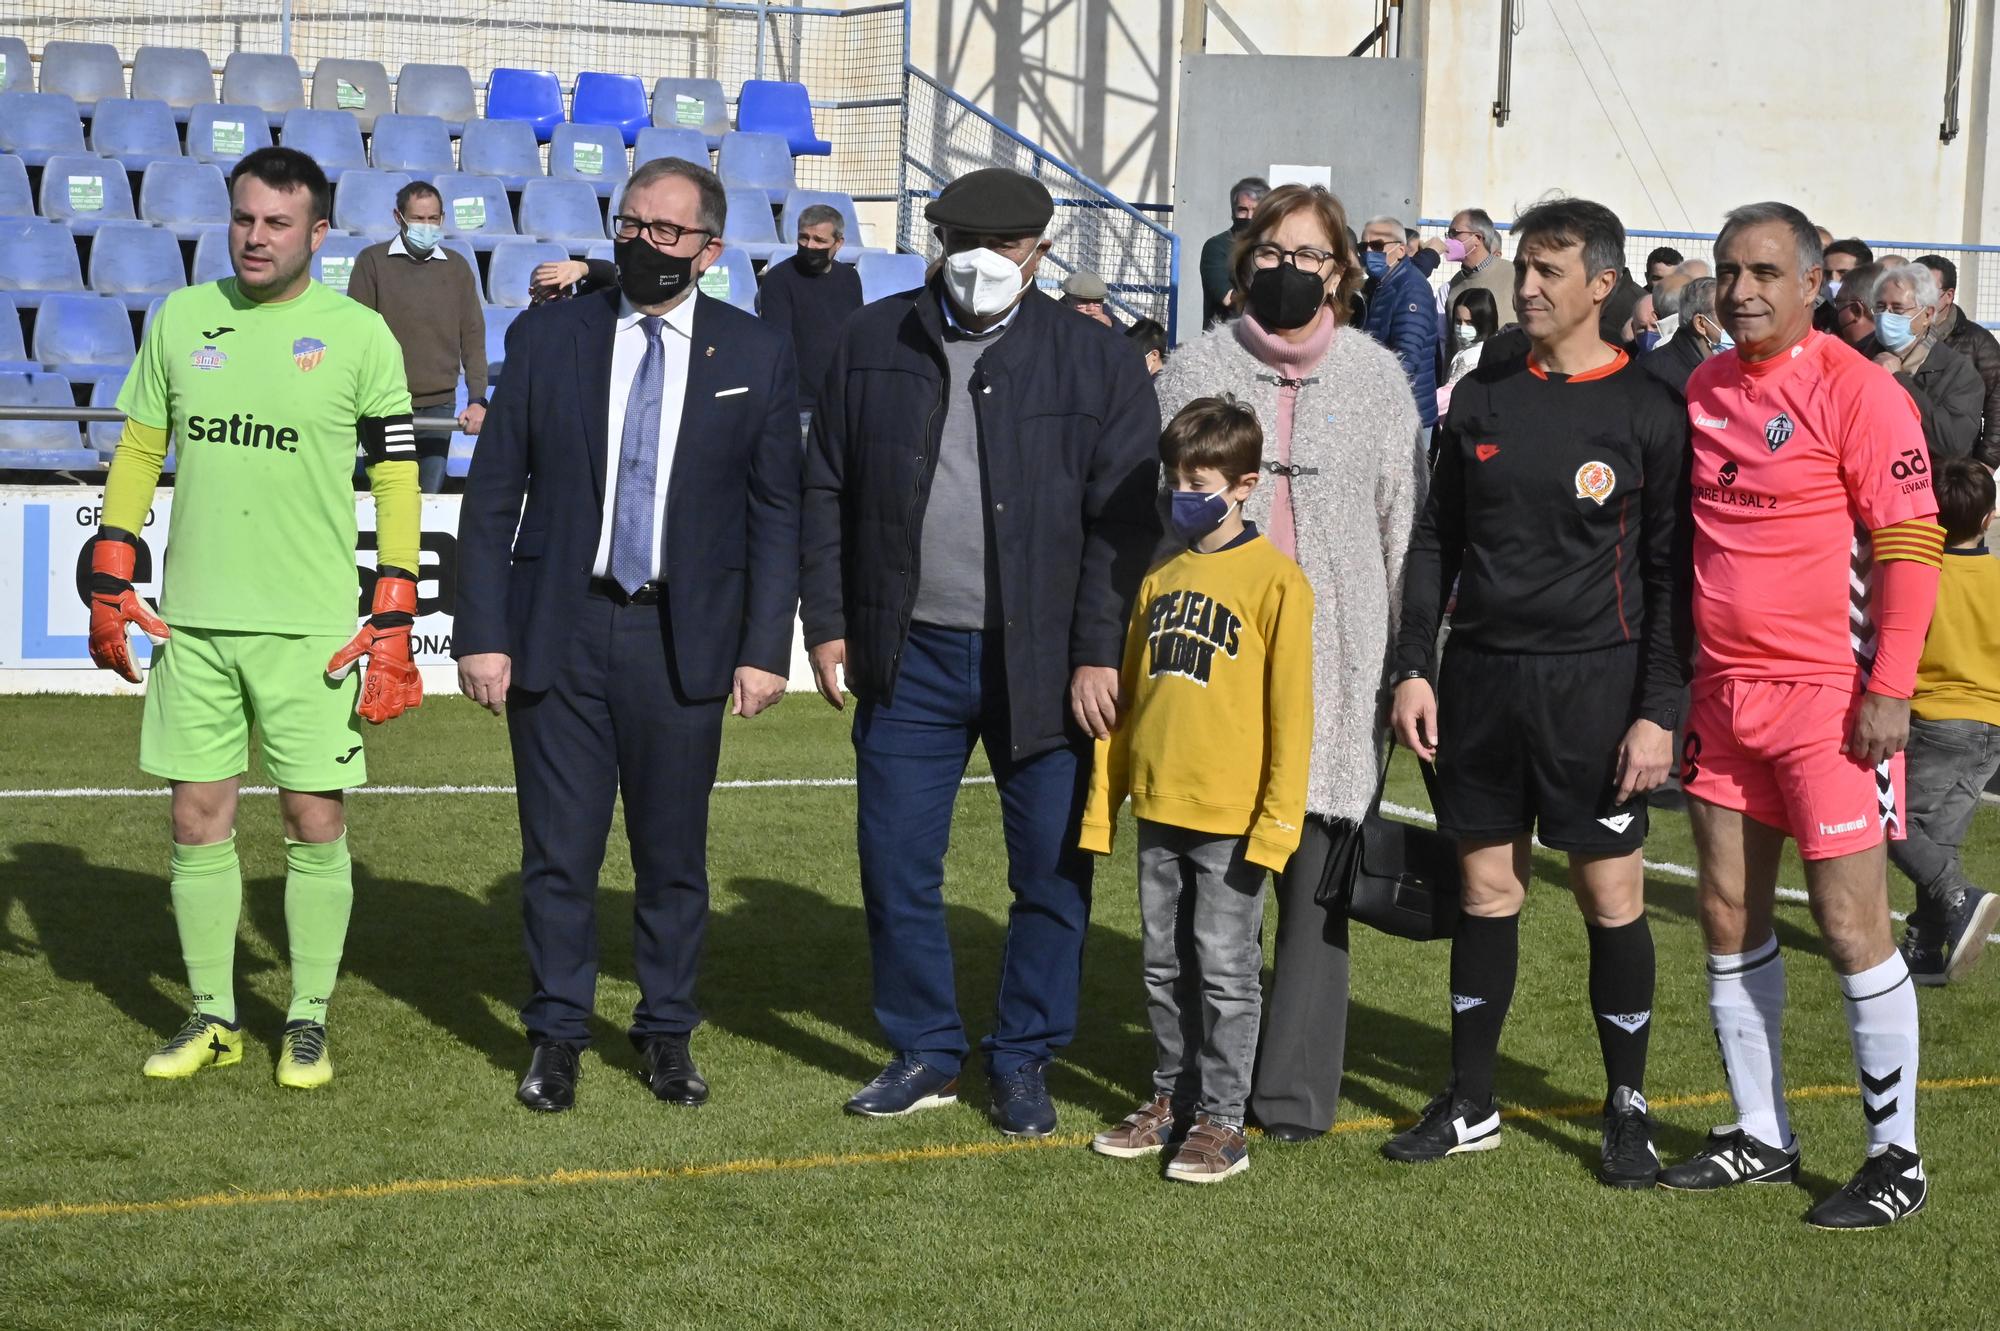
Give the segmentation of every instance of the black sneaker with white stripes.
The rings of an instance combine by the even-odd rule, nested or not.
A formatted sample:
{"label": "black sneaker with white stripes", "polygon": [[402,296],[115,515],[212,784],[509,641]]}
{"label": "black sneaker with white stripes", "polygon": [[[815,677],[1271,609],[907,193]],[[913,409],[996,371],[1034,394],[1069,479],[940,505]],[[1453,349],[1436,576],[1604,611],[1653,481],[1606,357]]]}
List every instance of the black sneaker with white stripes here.
{"label": "black sneaker with white stripes", "polygon": [[1816,1205],[1805,1217],[1807,1223],[1821,1230],[1856,1230],[1880,1228],[1914,1215],[1925,1206],[1928,1196],[1928,1183],[1919,1154],[1891,1144],[1867,1160],[1848,1184]]}
{"label": "black sneaker with white stripes", "polygon": [[1661,1170],[1661,1163],[1654,1144],[1648,1105],[1643,1093],[1621,1086],[1615,1090],[1607,1104],[1598,1177],[1607,1186],[1632,1189],[1653,1187]]}
{"label": "black sneaker with white stripes", "polygon": [[1704,1148],[1688,1160],[1660,1171],[1656,1182],[1666,1189],[1688,1191],[1710,1191],[1745,1183],[1791,1183],[1797,1180],[1800,1156],[1796,1144],[1789,1150],[1769,1145],[1740,1128],[1711,1130]]}
{"label": "black sneaker with white stripes", "polygon": [[1458,1097],[1449,1089],[1429,1101],[1416,1125],[1389,1139],[1381,1148],[1384,1156],[1391,1160],[1408,1163],[1432,1162],[1455,1154],[1492,1150],[1500,1145],[1501,1120],[1497,1110],[1490,1100],[1483,1105]]}

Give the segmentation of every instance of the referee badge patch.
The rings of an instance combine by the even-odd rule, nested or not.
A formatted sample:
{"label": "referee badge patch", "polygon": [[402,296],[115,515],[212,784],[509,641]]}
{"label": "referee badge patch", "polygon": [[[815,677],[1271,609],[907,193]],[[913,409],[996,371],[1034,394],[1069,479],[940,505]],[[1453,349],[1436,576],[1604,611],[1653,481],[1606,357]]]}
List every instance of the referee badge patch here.
{"label": "referee badge patch", "polygon": [[1574,480],[1576,497],[1589,499],[1601,507],[1610,496],[1616,487],[1616,477],[1611,465],[1602,461],[1593,460],[1585,463],[1577,470]]}
{"label": "referee badge patch", "polygon": [[1769,451],[1774,453],[1793,436],[1796,427],[1787,414],[1782,412],[1766,423],[1764,433]]}

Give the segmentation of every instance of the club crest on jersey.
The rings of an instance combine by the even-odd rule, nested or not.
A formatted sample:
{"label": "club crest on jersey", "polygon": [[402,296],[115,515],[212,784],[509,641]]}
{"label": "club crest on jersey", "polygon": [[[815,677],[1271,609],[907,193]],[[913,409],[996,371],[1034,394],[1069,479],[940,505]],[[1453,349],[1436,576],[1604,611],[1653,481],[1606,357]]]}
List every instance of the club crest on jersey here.
{"label": "club crest on jersey", "polygon": [[1603,461],[1594,460],[1585,463],[1577,471],[1574,478],[1575,496],[1579,498],[1588,498],[1601,507],[1616,488],[1616,477],[1612,467]]}
{"label": "club crest on jersey", "polygon": [[220,369],[227,363],[227,355],[212,345],[206,345],[191,353],[190,361],[193,367],[200,370],[209,371]]}
{"label": "club crest on jersey", "polygon": [[1787,414],[1781,412],[1765,424],[1764,434],[1769,452],[1776,453],[1795,433],[1795,425]]}
{"label": "club crest on jersey", "polygon": [[292,355],[301,372],[309,372],[318,366],[323,359],[327,345],[317,339],[309,337],[300,337],[293,342]]}

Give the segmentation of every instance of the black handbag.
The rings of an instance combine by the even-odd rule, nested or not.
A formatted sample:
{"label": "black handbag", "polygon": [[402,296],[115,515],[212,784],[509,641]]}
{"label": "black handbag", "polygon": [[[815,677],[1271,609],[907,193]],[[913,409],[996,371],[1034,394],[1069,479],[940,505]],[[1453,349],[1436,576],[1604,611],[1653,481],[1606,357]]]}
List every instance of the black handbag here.
{"label": "black handbag", "polygon": [[[1316,902],[1380,931],[1419,942],[1452,936],[1459,915],[1462,880],[1456,840],[1433,828],[1384,818],[1380,809],[1395,743],[1392,738],[1380,766],[1377,790],[1365,816],[1349,830],[1345,845],[1327,858],[1324,875],[1315,895]],[[1435,808],[1435,774],[1429,762],[1419,764]]]}

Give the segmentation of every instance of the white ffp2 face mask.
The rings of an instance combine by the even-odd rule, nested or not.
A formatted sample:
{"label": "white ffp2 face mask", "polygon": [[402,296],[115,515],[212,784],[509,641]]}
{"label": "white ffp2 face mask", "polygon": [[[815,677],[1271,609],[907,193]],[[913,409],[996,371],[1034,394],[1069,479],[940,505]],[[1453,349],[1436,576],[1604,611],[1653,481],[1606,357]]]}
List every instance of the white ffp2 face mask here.
{"label": "white ffp2 face mask", "polygon": [[946,290],[959,307],[975,317],[985,318],[1002,314],[1022,296],[1026,286],[1022,271],[1035,254],[1035,249],[1018,264],[989,248],[981,247],[958,252],[946,257],[943,273]]}

